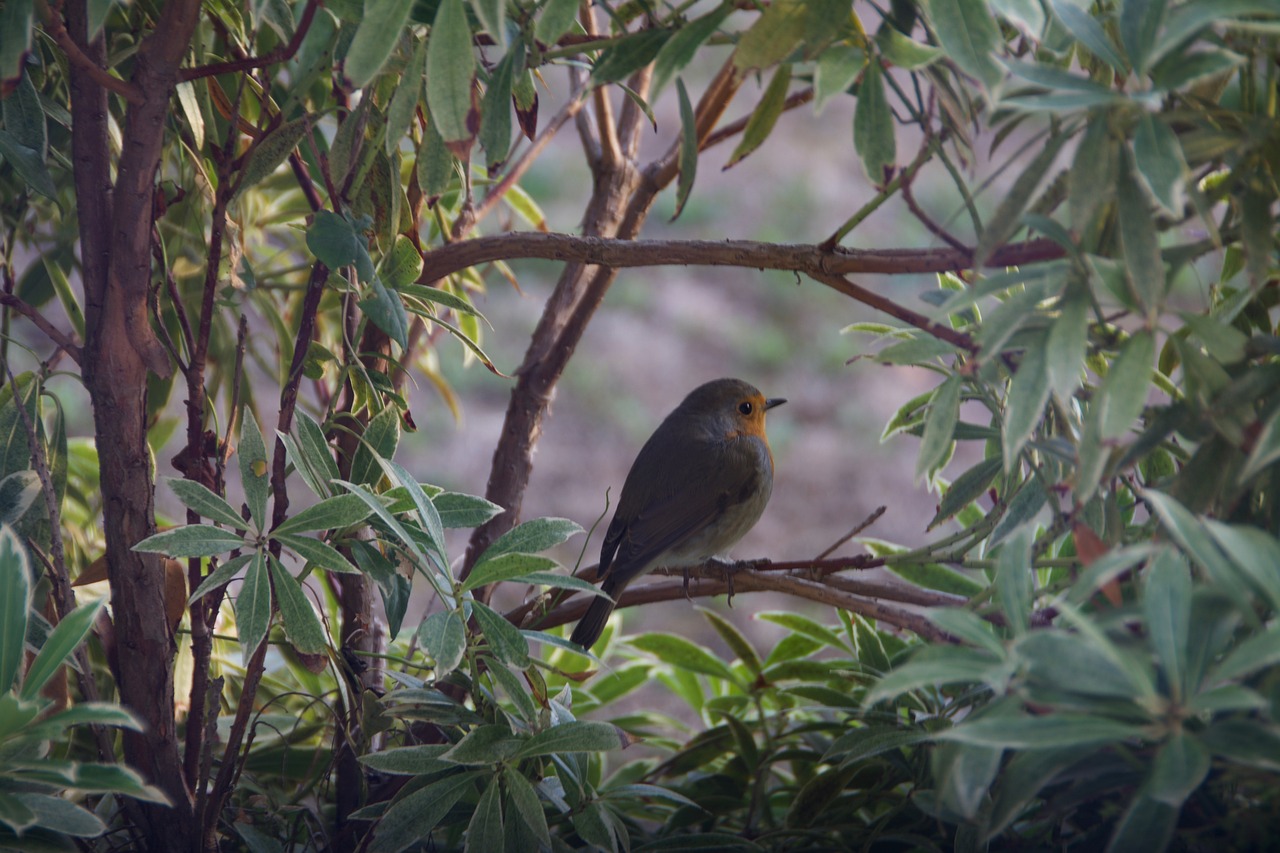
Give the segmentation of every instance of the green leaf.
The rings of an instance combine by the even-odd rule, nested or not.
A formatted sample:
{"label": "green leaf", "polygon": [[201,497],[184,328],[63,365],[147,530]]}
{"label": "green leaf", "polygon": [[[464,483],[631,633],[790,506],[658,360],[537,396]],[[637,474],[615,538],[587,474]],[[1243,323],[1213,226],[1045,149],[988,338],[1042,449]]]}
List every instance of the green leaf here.
{"label": "green leaf", "polygon": [[454,175],[454,159],[440,133],[434,118],[429,116],[422,143],[419,149],[415,167],[418,181],[425,197],[432,202],[446,192]]}
{"label": "green leaf", "polygon": [[823,762],[839,760],[845,766],[861,762],[880,754],[931,741],[933,736],[925,730],[903,728],[896,726],[865,726],[850,731],[836,739],[828,748],[822,758]]}
{"label": "green leaf", "polygon": [[1128,809],[1117,825],[1106,849],[1108,853],[1125,853],[1132,850],[1167,850],[1176,828],[1179,810],[1142,794],[1133,798]]}
{"label": "green leaf", "polygon": [[1039,478],[1032,478],[1024,483],[1012,497],[1003,517],[992,532],[987,544],[987,548],[994,548],[1025,523],[1035,517],[1047,501],[1047,494]]}
{"label": "green leaf", "polygon": [[1245,358],[1248,339],[1241,331],[1228,323],[1221,317],[1207,317],[1202,315],[1179,312],[1184,324],[1203,344],[1211,357],[1224,365],[1239,362]]}
{"label": "green leaf", "polygon": [[290,448],[294,466],[300,470],[309,472],[308,484],[318,496],[323,497],[331,494],[330,482],[340,476],[332,451],[319,424],[304,411],[296,411],[297,452],[293,453],[294,448]]}
{"label": "green leaf", "polygon": [[39,692],[82,642],[93,627],[95,619],[105,600],[101,599],[81,606],[59,621],[28,668],[23,681],[20,699],[33,700],[38,697]]}
{"label": "green leaf", "polygon": [[814,94],[815,112],[820,112],[827,101],[832,97],[846,92],[853,83],[868,61],[865,52],[859,48],[842,44],[836,44],[828,48],[819,56],[814,72]]}
{"label": "green leaf", "polygon": [[195,481],[177,478],[165,478],[166,483],[184,505],[201,516],[225,523],[239,529],[244,529],[247,525],[238,513],[220,496],[214,493],[203,485]]}
{"label": "green leaf", "polygon": [[926,420],[920,448],[917,458],[915,474],[917,478],[926,475],[945,459],[953,442],[953,436],[959,414],[962,380],[958,374],[952,374],[935,390]]}
{"label": "green leaf", "polygon": [[782,64],[778,68],[758,103],[748,119],[742,138],[724,168],[728,169],[757,149],[769,136],[784,108],[791,77],[791,64]]}
{"label": "green leaf", "polygon": [[[931,608],[926,617],[938,627],[963,641],[992,653],[999,657],[1003,657],[1005,652],[1002,640],[996,636],[992,629],[992,625],[972,611],[959,608]],[[1025,629],[1027,607],[1021,611],[1021,620]],[[1029,574],[1029,570],[1024,567],[1020,571],[1025,574]],[[1016,619],[1013,624],[1017,625]]]}
{"label": "green leaf", "polygon": [[1191,577],[1189,567],[1183,555],[1171,550],[1164,550],[1146,570],[1142,605],[1148,631],[1157,660],[1165,674],[1175,701],[1181,701],[1186,695],[1186,674],[1191,615]]}
{"label": "green leaf", "polygon": [[237,194],[259,183],[275,171],[287,158],[309,132],[310,120],[307,115],[281,125],[261,139],[253,149],[249,160],[243,167],[237,189]]}
{"label": "green leaf", "polygon": [[402,302],[396,293],[385,286],[379,278],[375,276],[370,283],[371,296],[359,302],[358,306],[363,313],[404,350],[408,349],[408,317]]}
{"label": "green leaf", "polygon": [[507,45],[507,36],[504,6],[506,0],[470,0],[471,7],[484,29],[491,37],[495,45],[504,50]]}
{"label": "green leaf", "polygon": [[1051,0],[1050,5],[1054,14],[1086,49],[1096,57],[1106,63],[1114,70],[1123,75],[1128,71],[1127,65],[1120,56],[1100,23],[1086,9],[1068,0]]}
{"label": "green leaf", "polygon": [[1046,353],[1047,347],[1047,336],[1039,334],[1028,342],[1007,393],[1002,446],[1005,472],[1012,472],[1018,465],[1021,452],[1039,423],[1051,393]]}
{"label": "green leaf", "polygon": [[400,412],[394,405],[387,405],[370,419],[363,433],[361,442],[355,452],[350,471],[350,481],[359,485],[376,486],[383,476],[383,470],[377,458],[389,459],[394,456],[400,440]]}
{"label": "green leaf", "polygon": [[1231,559],[1237,568],[1266,599],[1272,608],[1280,609],[1280,576],[1273,568],[1280,565],[1280,544],[1273,536],[1258,528],[1244,525],[1228,525],[1212,520],[1206,520],[1204,525],[1214,540]]}
{"label": "green leaf", "polygon": [[889,181],[888,171],[896,162],[896,146],[893,114],[889,107],[879,64],[873,60],[868,64],[859,88],[853,126],[855,147],[873,185],[880,186]]}
{"label": "green leaf", "polygon": [[623,37],[610,47],[604,50],[593,66],[591,74],[591,84],[597,86],[617,82],[622,80],[654,60],[660,50],[670,37],[672,33],[664,28],[645,29]]}
{"label": "green leaf", "polygon": [[478,527],[505,511],[502,507],[481,497],[453,492],[443,492],[435,495],[432,499],[444,528],[465,528]]}
{"label": "green leaf", "polygon": [[1052,166],[1069,135],[1055,129],[1036,155],[1004,194],[1000,205],[988,219],[976,246],[973,261],[975,268],[982,267],[995,251],[1006,243],[1016,232],[1020,226],[1023,214],[1029,205],[1036,190],[1051,171]]}
{"label": "green leaf", "polygon": [[1061,399],[1068,400],[1080,385],[1088,346],[1088,325],[1089,299],[1085,293],[1069,293],[1059,303],[1059,315],[1050,328],[1045,346],[1044,360],[1050,391]]}
{"label": "green leaf", "polygon": [[1027,630],[1034,594],[1032,586],[1032,568],[1031,563],[1034,532],[1033,526],[1028,524],[1020,527],[1002,546],[998,554],[996,585],[1001,607],[1016,636],[1022,636]]}
{"label": "green leaf", "polygon": [[0,524],[12,526],[18,523],[41,495],[42,487],[38,473],[32,469],[23,471],[16,471],[0,480]]}
{"label": "green leaf", "polygon": [[314,538],[291,534],[281,534],[273,531],[272,537],[317,568],[344,574],[356,574],[360,571],[333,546]]}
{"label": "green leaf", "polygon": [[732,2],[722,2],[715,10],[684,25],[663,44],[655,57],[650,90],[651,98],[656,98],[666,85],[682,71],[694,57],[701,46],[722,24],[735,7]]}
{"label": "green leaf", "polygon": [[681,671],[701,673],[719,678],[741,686],[740,680],[733,672],[728,665],[701,647],[683,638],[668,634],[647,633],[629,639],[629,645],[639,650],[653,655],[663,662]]}
{"label": "green leaf", "polygon": [[964,722],[954,728],[938,733],[937,739],[1005,749],[1039,749],[1074,746],[1084,747],[1104,744],[1142,736],[1143,727],[1098,716],[1069,713],[1056,713],[1043,716],[1023,716],[995,715]]}
{"label": "green leaf", "polygon": [[473,305],[464,299],[446,290],[432,287],[414,284],[403,284],[399,288],[401,295],[438,304],[454,310],[461,313],[480,316]]}
{"label": "green leaf", "polygon": [[304,653],[313,654],[323,653],[327,646],[327,635],[301,585],[279,562],[275,557],[269,557],[270,571],[275,594],[286,635],[295,648]]}
{"label": "green leaf", "polygon": [[0,158],[12,166],[30,189],[52,200],[56,200],[57,189],[44,161],[37,150],[23,145],[6,129],[0,129]]}
{"label": "green leaf", "polygon": [[677,88],[681,126],[681,138],[679,154],[679,170],[676,205],[671,221],[677,219],[684,208],[694,184],[698,157],[698,144],[696,123],[693,108],[683,81],[677,77]]}
{"label": "green leaf", "polygon": [[495,172],[505,160],[511,145],[512,123],[512,91],[514,75],[518,65],[523,71],[524,59],[523,43],[516,43],[501,60],[491,76],[482,104],[482,116],[479,134],[480,142],[486,153],[486,162],[490,173]]}
{"label": "green leaf", "polygon": [[896,562],[890,561],[885,566],[894,574],[912,584],[922,588],[969,597],[975,595],[985,589],[984,585],[964,575],[938,563],[918,563]]}
{"label": "green leaf", "polygon": [[846,646],[837,635],[828,628],[811,619],[796,613],[775,611],[757,614],[759,619],[778,625],[786,629],[794,635],[806,637],[836,649],[847,650]]}
{"label": "green leaf", "polygon": [[609,723],[589,721],[569,721],[542,731],[528,738],[516,754],[517,759],[561,753],[590,752],[599,752],[624,749],[635,741],[621,729]]}
{"label": "green leaf", "polygon": [[1120,236],[1124,254],[1126,275],[1133,289],[1133,295],[1137,302],[1149,316],[1154,316],[1161,308],[1166,290],[1165,272],[1154,222],[1146,194],[1138,184],[1132,152],[1125,149],[1121,158],[1117,189]]}
{"label": "green leaf", "polygon": [[1212,670],[1209,683],[1223,685],[1242,680],[1263,669],[1269,668],[1280,662],[1280,628],[1273,627],[1261,633],[1255,634],[1237,645],[1220,664]]}
{"label": "green leaf", "polygon": [[542,9],[535,26],[535,35],[538,41],[549,47],[554,45],[574,24],[579,8],[578,0],[549,0]]}
{"label": "green leaf", "polygon": [[504,618],[501,614],[478,602],[472,602],[473,614],[482,631],[492,653],[502,662],[519,669],[524,669],[530,665],[527,642],[519,630]]}
{"label": "green leaf", "polygon": [[272,537],[282,534],[316,531],[344,528],[361,522],[368,518],[370,512],[364,501],[355,495],[345,494],[328,498],[289,517],[272,531]]}
{"label": "green leaf", "polygon": [[944,51],[937,47],[920,43],[913,40],[894,27],[883,27],[877,32],[875,40],[880,53],[891,65],[908,70],[916,70],[930,66],[944,56]]}
{"label": "green leaf", "polygon": [[[354,88],[364,88],[381,69],[399,42],[399,36],[408,20],[413,4],[412,0],[365,0],[363,13],[347,53],[343,68],[344,75]],[[431,34],[430,44],[435,45],[437,34],[434,30]],[[468,32],[465,44],[469,49],[470,37]]]}
{"label": "green leaf", "polygon": [[923,688],[937,688],[949,684],[972,683],[1001,683],[1009,677],[1006,663],[994,658],[987,652],[962,647],[934,646],[923,648],[907,663],[895,669],[879,681],[866,697],[864,707],[870,708],[883,700],[895,697],[903,693]]}
{"label": "green leaf", "polygon": [[251,558],[249,568],[238,596],[235,600],[235,611],[238,634],[245,665],[265,640],[271,621],[272,609],[270,575],[263,551],[256,549]]}
{"label": "green leaf", "polygon": [[715,612],[705,608],[699,608],[715,630],[747,669],[756,676],[760,676],[763,670],[763,666],[758,654],[746,637],[731,623]]}
{"label": "green leaf", "polygon": [[312,226],[308,229],[306,238],[307,246],[314,256],[331,269],[336,269],[354,264],[357,258],[360,246],[360,239],[351,223],[342,216],[326,210],[322,210],[315,213]]}
{"label": "green leaf", "polygon": [[1165,17],[1167,0],[1124,0],[1121,6],[1119,21],[1120,36],[1131,64],[1135,71],[1140,73],[1147,70],[1147,62],[1157,42],[1157,36]]}
{"label": "green leaf", "polygon": [[558,563],[550,558],[520,553],[508,553],[484,560],[474,566],[461,588],[463,593],[489,584],[520,579],[531,573],[547,571],[557,567]]}
{"label": "green leaf", "polygon": [[252,558],[252,554],[242,554],[225,562],[214,571],[204,578],[196,589],[189,597],[188,603],[194,602],[209,592],[228,583]]}
{"label": "green leaf", "polygon": [[359,756],[359,761],[364,765],[380,772],[396,775],[423,775],[441,772],[452,767],[449,763],[440,760],[440,756],[450,748],[450,744],[431,744],[392,748]]}
{"label": "green leaf", "polygon": [[466,649],[466,629],[460,615],[454,611],[440,611],[430,615],[420,624],[417,635],[419,642],[424,650],[433,660],[435,677],[439,679],[451,672],[461,663]]}
{"label": "green leaf", "polygon": [[806,34],[807,16],[804,0],[776,0],[766,6],[762,14],[755,22],[739,39],[733,58],[735,68],[742,74],[771,67],[787,58],[802,42]]}
{"label": "green leaf", "polygon": [[446,145],[455,156],[465,160],[479,128],[480,118],[479,105],[474,83],[475,67],[471,33],[462,0],[441,0],[430,35],[427,59],[427,79],[428,99],[432,117]]}
{"label": "green leaf", "polygon": [[474,788],[475,783],[492,775],[488,769],[461,772],[430,783],[393,801],[375,828],[372,845],[368,848],[374,853],[396,853],[427,838],[453,807],[463,796]]}
{"label": "green leaf", "polygon": [[1247,270],[1251,289],[1257,291],[1267,280],[1267,273],[1270,268],[1270,260],[1274,237],[1273,233],[1274,221],[1270,213],[1273,197],[1265,193],[1252,189],[1245,193],[1241,203],[1241,227],[1242,245],[1245,253]]}
{"label": "green leaf", "polygon": [[177,558],[186,557],[204,557],[217,555],[246,545],[245,540],[234,532],[209,525],[198,524],[180,527],[151,536],[136,544],[132,550],[143,553],[158,553]]}
{"label": "green leaf", "polygon": [[[258,530],[264,530],[267,523],[266,507],[269,490],[270,464],[262,435],[252,409],[245,405],[242,411],[242,418],[238,451],[239,466],[247,505]],[[181,555],[186,556],[204,556],[200,555]]]}
{"label": "green leaf", "polygon": [[204,149],[205,141],[205,125],[204,118],[196,92],[194,83],[190,80],[179,82],[175,87],[175,92],[184,117],[191,131],[196,152]]}
{"label": "green leaf", "polygon": [[1068,203],[1069,221],[1073,231],[1082,232],[1090,225],[1095,214],[1115,196],[1119,167],[1120,145],[1111,135],[1108,113],[1099,110],[1091,113],[1089,123],[1077,147],[1068,178]]}
{"label": "green leaf", "polygon": [[1154,198],[1169,215],[1176,217],[1181,215],[1185,202],[1185,185],[1189,170],[1177,137],[1168,125],[1151,114],[1144,112],[1139,119],[1133,142],[1134,158],[1139,172]]}
{"label": "green leaf", "polygon": [[488,548],[482,556],[481,561],[487,561],[506,553],[536,553],[547,550],[560,544],[583,531],[580,525],[568,519],[560,518],[539,518],[519,525],[502,536]]}
{"label": "green leaf", "polygon": [[7,0],[3,7],[0,7],[0,81],[9,81],[17,79],[22,73],[24,60],[30,50],[34,23],[34,0]]}
{"label": "green leaf", "polygon": [[1132,336],[1124,345],[1103,382],[1094,408],[1102,439],[1116,439],[1127,433],[1141,413],[1146,403],[1155,354],[1154,339],[1150,332],[1143,330]]}
{"label": "green leaf", "polygon": [[509,805],[507,809],[508,816],[513,812],[519,815],[522,821],[533,833],[541,849],[550,849],[551,845],[546,816],[537,793],[532,784],[519,770],[508,765],[503,768],[503,777],[505,782]]}
{"label": "green leaf", "polygon": [[516,752],[522,740],[506,725],[493,724],[479,726],[471,730],[457,743],[440,757],[444,760],[459,764],[495,764],[511,758]]}
{"label": "green leaf", "polygon": [[419,41],[396,87],[387,111],[387,120],[385,132],[385,151],[389,156],[399,148],[401,142],[410,128],[421,93],[425,65],[427,41]]}
{"label": "green leaf", "polygon": [[952,517],[985,493],[993,480],[1003,470],[1002,457],[994,456],[980,462],[960,475],[944,493],[935,515],[925,530],[932,530],[944,521]]}
{"label": "green leaf", "polygon": [[4,694],[13,684],[23,664],[29,610],[32,602],[32,585],[25,550],[9,526],[0,526],[0,695]]}
{"label": "green leaf", "polygon": [[928,0],[927,5],[934,34],[950,59],[963,71],[976,78],[989,90],[994,89],[1003,78],[1003,72],[991,56],[1003,42],[998,27],[984,0]]}
{"label": "green leaf", "polygon": [[0,115],[2,115],[4,129],[9,132],[17,143],[36,152],[41,162],[46,162],[48,143],[45,115],[40,103],[39,95],[29,73],[23,73],[17,87],[0,101]]}
{"label": "green leaf", "polygon": [[472,815],[467,829],[465,850],[469,853],[486,853],[503,849],[505,835],[504,818],[502,810],[502,787],[500,775],[494,775],[486,787]]}

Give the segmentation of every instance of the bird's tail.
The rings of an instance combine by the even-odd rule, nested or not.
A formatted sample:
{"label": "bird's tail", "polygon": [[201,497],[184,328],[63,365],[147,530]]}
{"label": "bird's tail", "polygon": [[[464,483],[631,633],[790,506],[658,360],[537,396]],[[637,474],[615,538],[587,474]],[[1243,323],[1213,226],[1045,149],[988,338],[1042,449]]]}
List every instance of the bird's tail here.
{"label": "bird's tail", "polygon": [[575,643],[589,650],[599,639],[610,615],[614,609],[614,602],[608,598],[597,597],[593,601],[585,614],[575,628],[571,636],[571,642]]}

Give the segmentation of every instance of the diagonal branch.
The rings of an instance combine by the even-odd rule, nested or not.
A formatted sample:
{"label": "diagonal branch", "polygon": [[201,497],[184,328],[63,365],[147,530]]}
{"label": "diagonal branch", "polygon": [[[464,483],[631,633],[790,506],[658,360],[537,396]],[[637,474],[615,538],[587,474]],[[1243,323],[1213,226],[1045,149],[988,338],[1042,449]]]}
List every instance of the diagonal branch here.
{"label": "diagonal branch", "polygon": [[77,364],[81,364],[81,349],[74,339],[56,327],[36,309],[15,295],[8,293],[0,292],[0,304],[12,308],[28,319],[55,344],[69,355]]}

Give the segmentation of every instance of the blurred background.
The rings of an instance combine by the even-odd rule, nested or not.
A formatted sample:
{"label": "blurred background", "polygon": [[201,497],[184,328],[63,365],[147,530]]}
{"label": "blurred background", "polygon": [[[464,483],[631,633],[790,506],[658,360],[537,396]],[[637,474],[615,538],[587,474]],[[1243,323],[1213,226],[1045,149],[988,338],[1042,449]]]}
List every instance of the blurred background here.
{"label": "blurred background", "polygon": [[[687,392],[705,380],[734,375],[790,402],[769,415],[768,430],[777,463],[773,498],[761,522],[733,551],[734,558],[801,559],[818,555],[881,504],[888,511],[865,535],[909,545],[922,544],[937,498],[913,478],[918,441],[910,436],[879,443],[884,424],[901,405],[940,381],[929,372],[854,360],[875,340],[866,334],[841,334],[850,322],[890,319],[807,278],[781,272],[723,268],[652,267],[622,270],[571,360],[545,423],[521,517],[564,516],[588,528],[606,510],[606,489],[616,499],[630,465],[648,435]],[[853,98],[833,98],[817,116],[811,104],[784,114],[764,146],[726,172],[722,170],[737,140],[704,153],[689,204],[673,224],[674,187],[662,195],[640,239],[740,239],[819,243],[876,194],[852,150]],[[418,386],[411,399],[418,431],[402,440],[406,462],[420,478],[452,490],[483,494],[512,384],[474,364],[463,366],[460,346],[449,340],[440,355],[444,370],[464,403],[459,424],[429,386]],[[509,374],[517,367],[561,265],[542,261],[514,262],[520,292],[495,275],[477,305],[490,320],[483,345],[500,369]],[[523,182],[556,231],[578,223],[592,183],[574,132],[567,127]],[[843,245],[856,248],[931,247],[937,242],[895,198],[852,232]],[[702,640],[715,636],[683,601],[652,613],[627,612],[627,631],[672,628]],[[858,282],[919,311],[929,308],[916,294],[938,286],[931,276],[866,277]],[[654,104],[659,129],[648,133],[642,163],[664,151],[680,130],[671,87]],[[957,199],[940,176],[920,175],[916,200],[941,222],[957,211]],[[731,613],[740,625],[755,611],[806,604],[754,594],[735,597]],[[750,79],[724,121],[733,121],[756,104],[763,82]],[[587,546],[584,565],[595,561],[612,508]],[[914,157],[916,140],[898,139],[899,163]],[[584,542],[578,536],[559,556],[572,566]],[[543,91],[542,116],[552,115],[559,103]],[[458,536],[449,553],[461,555],[466,537]],[[775,626],[755,622],[763,640]],[[714,64],[691,73],[710,75]],[[838,554],[858,552],[848,544]]]}

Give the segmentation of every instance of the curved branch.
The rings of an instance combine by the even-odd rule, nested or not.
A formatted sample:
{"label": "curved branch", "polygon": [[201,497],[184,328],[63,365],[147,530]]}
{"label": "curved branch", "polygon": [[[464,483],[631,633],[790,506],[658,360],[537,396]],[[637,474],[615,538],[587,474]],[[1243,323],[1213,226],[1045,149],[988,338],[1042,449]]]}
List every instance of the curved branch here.
{"label": "curved branch", "polygon": [[221,74],[250,70],[286,62],[296,54],[312,23],[319,4],[318,0],[309,0],[307,5],[291,39],[287,44],[260,56],[251,56],[229,61],[215,63],[179,71],[179,79],[183,82]]}
{"label": "curved branch", "polygon": [[116,93],[132,104],[140,104],[145,98],[140,88],[124,80],[113,76],[92,57],[85,53],[68,32],[63,21],[44,1],[39,6],[46,31],[51,36],[67,58],[69,63],[86,72],[87,76],[104,89]]}

